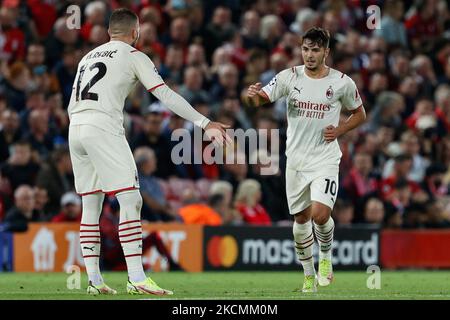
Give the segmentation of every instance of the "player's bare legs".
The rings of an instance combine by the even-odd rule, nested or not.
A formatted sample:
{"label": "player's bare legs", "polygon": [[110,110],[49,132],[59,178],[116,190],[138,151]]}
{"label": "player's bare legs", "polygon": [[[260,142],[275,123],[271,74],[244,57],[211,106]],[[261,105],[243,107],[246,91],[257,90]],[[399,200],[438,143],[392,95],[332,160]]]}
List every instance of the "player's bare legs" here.
{"label": "player's bare legs", "polygon": [[319,275],[318,277],[319,285],[323,286],[327,286],[333,281],[333,274],[331,258],[334,229],[334,222],[331,216],[331,208],[319,202],[313,201],[312,204],[312,218],[314,222],[314,232],[319,244]]}
{"label": "player's bare legs", "polygon": [[127,292],[131,294],[148,294],[161,295],[172,294],[172,292],[161,288],[149,277],[147,278],[144,271],[142,261],[142,234],[141,217],[142,199],[139,190],[132,190],[116,194],[120,207],[119,237],[127,264],[128,275]]}
{"label": "player's bare legs", "polygon": [[82,218],[80,228],[80,244],[89,280],[89,283],[87,291],[90,294],[116,294],[117,292],[109,287],[105,284],[101,275],[99,266],[100,248],[100,237],[99,220],[102,208],[104,197],[104,193],[96,193],[82,196]]}
{"label": "player's bare legs", "polygon": [[314,238],[313,233],[313,228],[311,220],[312,216],[312,206],[309,207],[294,215],[294,219],[293,232],[296,250],[299,259],[303,267],[305,276],[302,291],[305,292],[317,292],[317,280],[314,266],[313,251]]}

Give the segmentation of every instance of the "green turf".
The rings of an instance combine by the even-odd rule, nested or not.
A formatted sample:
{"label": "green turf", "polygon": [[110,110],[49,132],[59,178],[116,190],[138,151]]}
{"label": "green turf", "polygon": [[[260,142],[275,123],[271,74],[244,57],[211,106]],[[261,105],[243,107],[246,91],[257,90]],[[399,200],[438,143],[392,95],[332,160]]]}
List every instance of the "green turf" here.
{"label": "green turf", "polygon": [[[364,272],[335,272],[335,281],[330,287],[320,288],[318,294],[302,294],[299,290],[302,280],[301,272],[215,272],[193,273],[174,272],[156,273],[152,274],[152,278],[163,287],[173,290],[174,294],[170,299],[320,299],[450,299],[450,271],[381,271],[381,290],[370,290],[365,286],[369,275]],[[69,290],[66,284],[68,275],[63,273],[0,273],[0,299],[59,299],[74,300],[83,299],[136,299],[149,298],[156,299],[160,297],[138,296],[128,296],[125,290],[126,273],[104,273],[104,279],[112,287],[118,290],[118,296],[101,296],[93,297],[85,294],[86,282],[86,277],[83,273],[81,280],[81,289]]]}

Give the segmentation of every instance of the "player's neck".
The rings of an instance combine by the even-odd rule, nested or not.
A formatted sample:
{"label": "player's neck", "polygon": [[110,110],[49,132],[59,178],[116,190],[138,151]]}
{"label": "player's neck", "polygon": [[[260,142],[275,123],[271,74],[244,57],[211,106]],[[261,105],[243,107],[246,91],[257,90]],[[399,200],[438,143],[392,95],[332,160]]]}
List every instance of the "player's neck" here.
{"label": "player's neck", "polygon": [[329,74],[329,70],[330,68],[324,64],[314,70],[311,70],[305,67],[305,72],[308,77],[315,79],[319,79],[325,77]]}
{"label": "player's neck", "polygon": [[132,41],[129,41],[131,40],[127,37],[114,36],[110,37],[110,41],[121,41],[130,45],[131,45]]}

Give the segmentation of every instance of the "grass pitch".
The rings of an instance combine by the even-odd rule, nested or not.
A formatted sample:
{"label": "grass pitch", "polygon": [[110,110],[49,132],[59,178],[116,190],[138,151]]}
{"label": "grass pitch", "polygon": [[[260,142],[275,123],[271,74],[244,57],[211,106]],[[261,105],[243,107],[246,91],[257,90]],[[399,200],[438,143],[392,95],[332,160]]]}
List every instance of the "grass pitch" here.
{"label": "grass pitch", "polygon": [[[370,275],[363,272],[335,272],[335,280],[331,286],[325,288],[319,287],[319,292],[315,294],[301,294],[300,289],[303,279],[302,272],[209,272],[199,273],[167,272],[151,274],[152,278],[161,286],[174,291],[174,295],[163,298],[178,299],[231,299],[244,300],[248,299],[319,300],[345,300],[374,299],[378,300],[395,299],[441,299],[450,300],[450,271],[381,271],[381,289],[368,289],[366,283]],[[81,277],[81,289],[68,290],[67,286],[68,274],[60,273],[0,273],[0,300],[12,300],[21,299],[59,300],[132,299],[161,299],[154,296],[131,296],[126,294],[126,273],[104,273],[105,282],[110,286],[118,291],[118,296],[89,296],[85,293],[87,277],[84,273]]]}

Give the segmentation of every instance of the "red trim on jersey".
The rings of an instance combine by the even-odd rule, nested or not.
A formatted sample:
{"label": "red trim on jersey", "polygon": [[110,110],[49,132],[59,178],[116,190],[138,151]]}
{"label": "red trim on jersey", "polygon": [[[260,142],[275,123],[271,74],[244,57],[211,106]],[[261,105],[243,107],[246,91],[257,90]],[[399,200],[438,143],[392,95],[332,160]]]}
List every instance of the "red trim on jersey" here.
{"label": "red trim on jersey", "polygon": [[102,192],[102,190],[96,190],[94,191],[93,191],[85,193],[78,193],[79,196],[83,196],[97,193]]}
{"label": "red trim on jersey", "polygon": [[121,192],[126,191],[137,189],[139,188],[133,187],[127,187],[129,188],[125,188],[111,191],[103,191],[105,194],[109,196],[110,195],[114,195]]}
{"label": "red trim on jersey", "polygon": [[146,91],[150,92],[163,85],[165,84],[163,83],[159,84],[158,85],[151,88]]}
{"label": "red trim on jersey", "polygon": [[81,241],[80,244],[84,244],[87,243],[92,244],[101,243],[98,241]]}
{"label": "red trim on jersey", "polygon": [[98,233],[101,231],[99,230],[80,230],[80,232],[94,232]]}
{"label": "red trim on jersey", "polygon": [[341,78],[345,77],[344,76],[344,73],[342,73]]}
{"label": "red trim on jersey", "polygon": [[80,224],[80,226],[99,226],[99,224]]}
{"label": "red trim on jersey", "polygon": [[130,53],[138,52],[140,50],[135,49],[135,50],[130,51]]}
{"label": "red trim on jersey", "polygon": [[261,90],[260,91],[260,95],[261,95],[269,101],[270,101],[270,99],[265,91]]}
{"label": "red trim on jersey", "polygon": [[119,222],[119,226],[125,224],[127,224],[137,222],[141,222],[141,220],[130,220],[132,221],[127,221],[120,223]]}
{"label": "red trim on jersey", "polygon": [[87,256],[83,256],[83,258],[98,257],[99,257],[99,255],[85,255]]}
{"label": "red trim on jersey", "polygon": [[82,238],[100,238],[100,236],[80,236],[79,238],[81,239]]}
{"label": "red trim on jersey", "polygon": [[353,114],[360,111],[360,110],[363,106],[362,103],[359,107],[351,111],[352,115]]}
{"label": "red trim on jersey", "polygon": [[143,254],[129,254],[131,255],[127,255],[123,256],[126,258],[129,257],[140,256]]}

